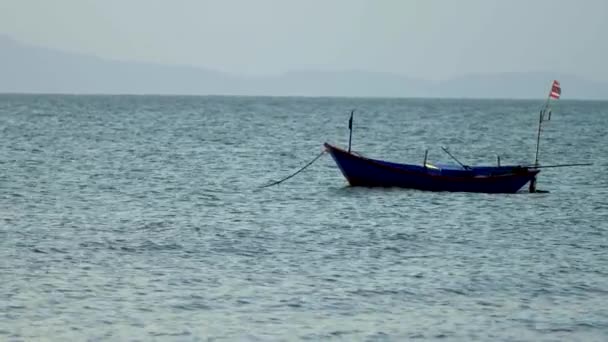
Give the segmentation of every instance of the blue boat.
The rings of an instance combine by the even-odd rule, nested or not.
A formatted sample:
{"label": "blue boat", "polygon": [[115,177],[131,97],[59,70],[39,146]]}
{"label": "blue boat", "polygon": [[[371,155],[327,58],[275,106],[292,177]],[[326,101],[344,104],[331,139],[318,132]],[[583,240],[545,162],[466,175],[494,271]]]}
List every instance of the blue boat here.
{"label": "blue boat", "polygon": [[262,187],[277,185],[293,177],[311,165],[326,152],[330,154],[345,178],[351,186],[376,187],[396,187],[430,191],[468,192],[485,193],[516,193],[529,183],[529,192],[548,192],[536,190],[536,177],[542,168],[550,168],[580,166],[588,166],[593,164],[587,163],[578,163],[555,165],[539,165],[539,149],[542,123],[551,119],[551,100],[559,99],[561,92],[561,87],[558,81],[554,80],[546,102],[539,114],[539,123],[537,136],[535,161],[533,165],[509,165],[501,166],[499,157],[496,166],[469,166],[462,163],[446,149],[441,147],[459,165],[434,165],[427,162],[427,154],[425,154],[424,162],[420,165],[398,163],[369,158],[355,152],[351,152],[353,116],[354,110],[352,110],[348,124],[349,132],[349,141],[347,150],[325,143],[325,150],[302,168],[287,177]]}
{"label": "blue boat", "polygon": [[332,157],[348,182],[352,186],[375,187],[396,187],[432,191],[470,192],[487,193],[516,193],[529,182],[534,182],[536,175],[541,171],[536,168],[523,166],[449,166],[433,165],[425,162],[421,165],[403,164],[368,158],[325,143],[325,149]]}
{"label": "blue boat", "polygon": [[342,149],[327,143],[324,144],[326,150],[332,157],[348,182],[352,186],[379,187],[397,187],[431,191],[471,192],[484,193],[516,193],[529,183],[529,192],[547,192],[536,190],[536,177],[541,168],[546,168],[580,166],[587,166],[592,164],[588,163],[553,165],[539,165],[539,148],[542,123],[551,119],[551,100],[559,99],[561,95],[561,84],[554,79],[546,101],[539,114],[539,123],[537,136],[535,160],[533,165],[511,165],[501,166],[499,158],[496,166],[468,166],[463,164],[446,149],[442,149],[459,165],[434,165],[427,163],[426,153],[422,165],[403,164],[368,158],[356,153],[351,153],[352,127],[354,109],[351,113],[348,125],[350,131],[348,150]]}

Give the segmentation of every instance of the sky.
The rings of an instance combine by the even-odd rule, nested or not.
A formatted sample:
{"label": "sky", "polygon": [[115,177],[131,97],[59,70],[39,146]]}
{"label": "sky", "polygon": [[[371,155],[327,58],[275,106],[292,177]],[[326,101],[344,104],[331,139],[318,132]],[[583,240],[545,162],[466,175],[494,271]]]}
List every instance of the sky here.
{"label": "sky", "polygon": [[203,0],[0,0],[0,33],[26,43],[113,59],[188,65],[247,75],[269,75],[302,70],[359,70],[397,73],[420,79],[443,80],[470,73],[547,71],[572,74],[596,81],[608,81],[608,0],[551,1],[541,0],[234,0]]}

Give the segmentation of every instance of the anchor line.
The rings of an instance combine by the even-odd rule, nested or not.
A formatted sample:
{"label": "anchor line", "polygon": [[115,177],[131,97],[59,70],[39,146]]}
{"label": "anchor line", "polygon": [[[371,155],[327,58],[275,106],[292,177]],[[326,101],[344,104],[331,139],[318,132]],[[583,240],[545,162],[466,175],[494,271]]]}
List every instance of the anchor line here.
{"label": "anchor line", "polygon": [[292,174],[280,180],[258,187],[260,188],[264,188],[277,185],[295,176],[310,166],[315,162],[328,151],[324,150],[322,152],[304,166]]}

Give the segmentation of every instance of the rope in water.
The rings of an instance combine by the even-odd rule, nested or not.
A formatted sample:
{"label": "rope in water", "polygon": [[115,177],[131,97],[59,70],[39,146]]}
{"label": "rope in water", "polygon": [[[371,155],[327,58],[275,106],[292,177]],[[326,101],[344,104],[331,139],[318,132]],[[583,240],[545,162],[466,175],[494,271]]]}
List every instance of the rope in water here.
{"label": "rope in water", "polygon": [[278,181],[273,182],[269,184],[258,187],[260,188],[264,188],[277,185],[293,177],[303,171],[310,166],[326,153],[326,151],[324,150],[312,160],[304,166],[294,173]]}

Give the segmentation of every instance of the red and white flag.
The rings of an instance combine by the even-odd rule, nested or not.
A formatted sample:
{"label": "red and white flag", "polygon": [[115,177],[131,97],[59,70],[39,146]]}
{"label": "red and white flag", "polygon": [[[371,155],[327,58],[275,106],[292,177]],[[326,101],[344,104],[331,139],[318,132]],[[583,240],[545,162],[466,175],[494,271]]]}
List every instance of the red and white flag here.
{"label": "red and white flag", "polygon": [[552,99],[559,99],[561,95],[561,88],[560,83],[556,80],[554,80],[552,86],[549,96]]}

